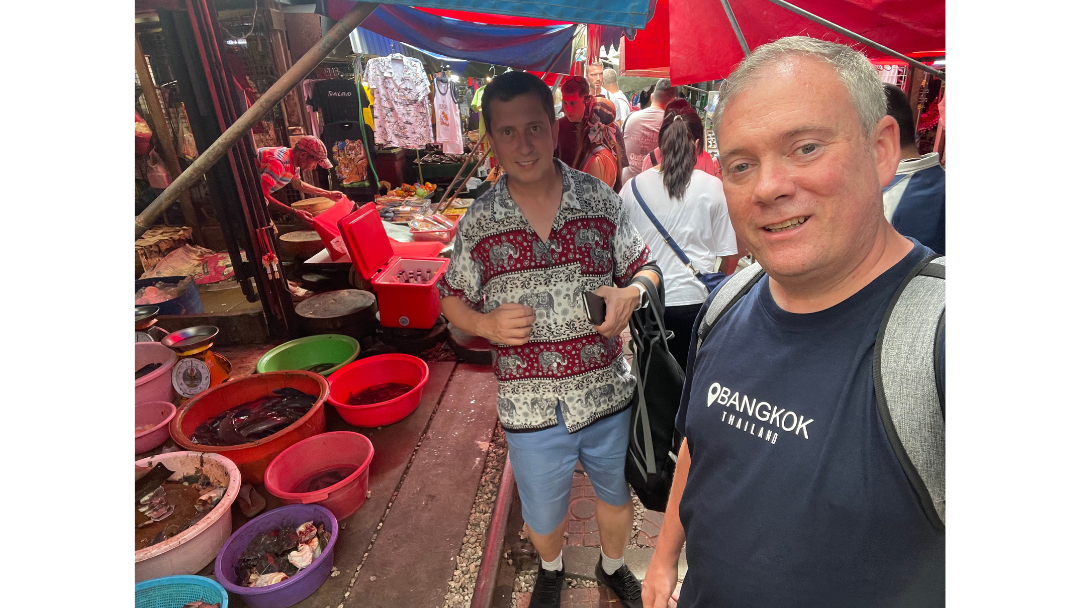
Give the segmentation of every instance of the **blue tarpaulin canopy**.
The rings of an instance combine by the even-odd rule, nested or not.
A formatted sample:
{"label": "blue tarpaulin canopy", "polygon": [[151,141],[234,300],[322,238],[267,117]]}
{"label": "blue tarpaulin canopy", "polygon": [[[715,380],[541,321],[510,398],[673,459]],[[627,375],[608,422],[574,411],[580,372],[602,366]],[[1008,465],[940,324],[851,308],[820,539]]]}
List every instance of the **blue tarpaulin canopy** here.
{"label": "blue tarpaulin canopy", "polygon": [[652,15],[656,0],[379,0],[384,5],[412,6],[435,9],[445,9],[563,21],[565,22],[615,26],[631,30],[644,28]]}
{"label": "blue tarpaulin canopy", "polygon": [[[576,28],[574,24],[542,26],[525,26],[482,24],[439,16],[408,7],[384,4],[375,9],[363,23],[361,29],[440,55],[461,59],[541,72],[568,73],[571,65],[571,44]],[[348,0],[327,0],[323,6],[328,16],[337,19],[354,4]]]}

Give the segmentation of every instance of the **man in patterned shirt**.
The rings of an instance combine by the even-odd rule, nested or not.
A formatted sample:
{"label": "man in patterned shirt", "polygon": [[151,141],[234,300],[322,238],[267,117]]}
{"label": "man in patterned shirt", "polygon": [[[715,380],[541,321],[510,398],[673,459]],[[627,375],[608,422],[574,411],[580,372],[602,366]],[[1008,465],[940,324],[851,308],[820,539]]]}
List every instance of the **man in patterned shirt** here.
{"label": "man in patterned shirt", "polygon": [[[597,179],[568,167],[553,156],[555,120],[552,93],[539,78],[524,72],[506,72],[487,86],[481,107],[491,145],[505,175],[469,209],[460,221],[449,268],[439,283],[445,317],[463,331],[489,339],[493,345],[495,374],[499,382],[497,410],[504,429],[531,539],[542,560],[530,606],[558,606],[563,579],[562,548],[574,463],[580,460],[598,495],[596,506],[602,553],[596,568],[598,580],[611,587],[627,607],[640,606],[640,584],[622,560],[632,527],[633,509],[624,472],[635,380],[622,354],[621,335],[633,311],[643,303],[645,279],[660,287],[661,275],[615,193]],[[581,299],[584,292],[592,292],[606,300],[606,318],[600,326],[590,324]]]}

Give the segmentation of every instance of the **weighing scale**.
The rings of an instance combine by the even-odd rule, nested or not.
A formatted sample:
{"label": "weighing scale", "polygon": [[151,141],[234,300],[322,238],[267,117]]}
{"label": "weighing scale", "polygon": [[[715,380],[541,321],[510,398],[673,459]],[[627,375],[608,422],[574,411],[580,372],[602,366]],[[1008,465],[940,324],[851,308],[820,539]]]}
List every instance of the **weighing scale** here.
{"label": "weighing scale", "polygon": [[195,326],[171,333],[161,339],[161,343],[175,351],[179,358],[172,371],[172,383],[175,390],[185,401],[203,392],[228,380],[232,364],[224,357],[210,350],[213,345],[213,340],[219,332],[219,328],[212,326]]}
{"label": "weighing scale", "polygon": [[135,306],[135,342],[160,342],[169,332],[155,325],[157,321],[157,316],[160,310],[158,306]]}

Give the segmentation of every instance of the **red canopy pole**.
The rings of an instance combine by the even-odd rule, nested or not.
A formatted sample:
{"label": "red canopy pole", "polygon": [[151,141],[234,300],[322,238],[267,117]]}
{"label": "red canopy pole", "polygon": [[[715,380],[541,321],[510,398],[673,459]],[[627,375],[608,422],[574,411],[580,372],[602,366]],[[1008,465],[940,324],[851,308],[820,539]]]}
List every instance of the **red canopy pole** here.
{"label": "red canopy pole", "polygon": [[[906,62],[913,68],[923,70],[945,82],[945,74],[924,64],[875,42],[856,33],[806,11],[783,0],[767,0],[773,4],[777,5],[827,28],[886,54]],[[725,9],[728,3],[724,0]]]}
{"label": "red canopy pole", "polygon": [[729,0],[721,0],[723,7],[736,36],[745,56],[751,54],[741,29],[733,13]]}

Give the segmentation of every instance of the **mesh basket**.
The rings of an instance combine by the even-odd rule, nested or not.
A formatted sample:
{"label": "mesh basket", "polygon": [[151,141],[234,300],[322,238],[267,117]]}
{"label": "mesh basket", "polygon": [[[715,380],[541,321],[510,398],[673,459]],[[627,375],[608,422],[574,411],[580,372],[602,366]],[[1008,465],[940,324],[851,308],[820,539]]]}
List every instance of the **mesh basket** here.
{"label": "mesh basket", "polygon": [[140,582],[135,585],[135,608],[181,608],[189,602],[198,601],[221,604],[221,608],[228,608],[228,599],[226,591],[220,584],[206,577],[184,575],[166,577]]}

